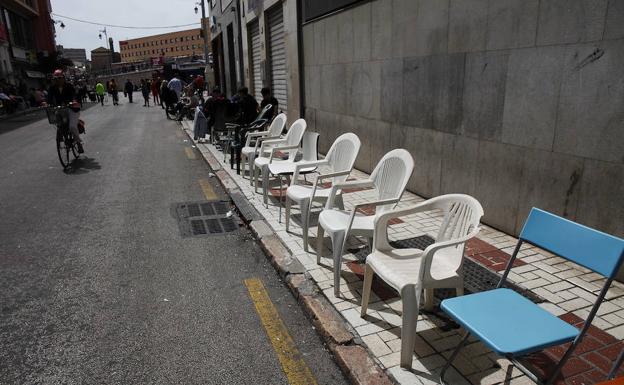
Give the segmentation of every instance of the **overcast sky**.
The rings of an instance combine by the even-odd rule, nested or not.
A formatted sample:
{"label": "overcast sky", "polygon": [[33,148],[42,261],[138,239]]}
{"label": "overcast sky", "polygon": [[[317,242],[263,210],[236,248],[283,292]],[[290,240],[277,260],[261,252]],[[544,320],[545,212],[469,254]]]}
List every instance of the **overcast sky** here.
{"label": "overcast sky", "polygon": [[[165,26],[187,24],[197,22],[196,28],[200,28],[201,9],[196,16],[194,11],[196,0],[51,0],[53,13],[84,20],[125,26]],[[52,14],[53,19],[63,21],[66,27],[62,30],[57,23],[56,28],[56,42],[68,48],[85,48],[89,59],[91,50],[107,44],[103,35],[101,41],[98,37],[99,31],[104,27],[77,22]],[[119,52],[118,41],[134,38],[169,32],[194,28],[193,26],[174,29],[126,29],[111,27],[106,27],[108,36],[113,38],[115,45],[115,51]]]}

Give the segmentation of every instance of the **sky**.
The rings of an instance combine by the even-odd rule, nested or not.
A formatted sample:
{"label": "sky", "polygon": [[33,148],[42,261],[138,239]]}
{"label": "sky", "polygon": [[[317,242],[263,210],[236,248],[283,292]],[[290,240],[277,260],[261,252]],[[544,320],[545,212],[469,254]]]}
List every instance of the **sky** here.
{"label": "sky", "polygon": [[[197,23],[196,28],[200,28],[201,9],[195,15],[194,10],[197,0],[51,0],[53,19],[65,23],[64,30],[56,23],[56,43],[62,45],[66,48],[85,48],[87,52],[87,58],[90,58],[90,51],[101,46],[107,46],[104,35],[99,39],[98,35],[104,26],[86,24],[70,20],[59,15],[93,22],[135,27],[152,26],[167,26]],[[128,29],[113,27],[106,27],[108,36],[113,38],[116,52],[119,52],[119,41],[134,38],[194,28],[193,26],[170,29]],[[206,3],[206,12],[209,7]]]}

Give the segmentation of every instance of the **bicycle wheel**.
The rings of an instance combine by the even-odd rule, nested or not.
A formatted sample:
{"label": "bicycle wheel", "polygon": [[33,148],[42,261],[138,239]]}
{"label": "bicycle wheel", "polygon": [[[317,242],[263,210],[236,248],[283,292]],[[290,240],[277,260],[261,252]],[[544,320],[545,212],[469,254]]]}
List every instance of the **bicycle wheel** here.
{"label": "bicycle wheel", "polygon": [[66,145],[72,141],[68,141],[67,135],[63,135],[60,131],[57,131],[56,140],[57,152],[61,165],[65,168],[69,167],[70,161],[70,153],[72,146]]}

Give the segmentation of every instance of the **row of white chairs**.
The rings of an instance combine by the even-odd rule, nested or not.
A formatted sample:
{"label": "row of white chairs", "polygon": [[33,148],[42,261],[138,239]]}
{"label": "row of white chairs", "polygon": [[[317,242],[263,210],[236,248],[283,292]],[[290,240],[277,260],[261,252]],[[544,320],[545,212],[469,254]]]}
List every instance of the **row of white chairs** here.
{"label": "row of white chairs", "polygon": [[[478,234],[483,210],[479,202],[471,196],[460,194],[442,195],[405,208],[397,208],[414,168],[414,159],[405,149],[394,149],[383,156],[367,180],[348,180],[361,146],[361,140],[353,132],[340,135],[331,146],[324,159],[317,159],[318,133],[305,133],[307,126],[305,120],[299,119],[293,123],[285,136],[280,135],[286,123],[286,115],[280,114],[274,120],[267,131],[250,134],[241,156],[246,160],[251,184],[256,186],[261,175],[264,203],[268,204],[267,199],[270,176],[280,178],[280,193],[283,175],[292,179],[286,191],[285,214],[286,228],[288,232],[293,203],[300,208],[304,250],[308,251],[308,235],[311,210],[314,202],[325,203],[319,216],[316,249],[317,263],[321,264],[324,234],[330,238],[332,246],[335,296],[340,298],[340,276],[346,240],[352,235],[366,238],[372,252],[366,257],[361,309],[361,317],[366,315],[373,278],[375,274],[398,292],[403,300],[401,366],[411,368],[421,294],[424,289],[425,308],[433,308],[433,288],[455,288],[459,296],[463,294],[462,260],[466,241]],[[430,210],[441,210],[443,217],[435,242],[424,250],[416,249],[398,249],[391,246],[387,236],[388,223],[393,218],[411,215]],[[345,210],[343,196],[345,189],[371,189],[374,200],[354,205],[350,210]],[[317,173],[313,183],[305,183],[299,177],[313,172]],[[368,215],[360,209],[375,207],[375,214]],[[295,161],[303,140],[303,158]],[[280,217],[281,221],[281,199],[280,195]],[[280,158],[278,152],[284,153]]]}

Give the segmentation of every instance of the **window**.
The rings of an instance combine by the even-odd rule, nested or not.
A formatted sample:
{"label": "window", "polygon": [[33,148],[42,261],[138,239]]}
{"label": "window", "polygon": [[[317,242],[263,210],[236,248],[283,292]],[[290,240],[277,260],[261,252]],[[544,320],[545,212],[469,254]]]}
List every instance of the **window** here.
{"label": "window", "polygon": [[170,42],[171,43],[175,42],[174,41],[171,37]]}
{"label": "window", "polygon": [[12,43],[17,46],[27,48],[33,47],[34,43],[32,31],[32,24],[30,20],[22,17],[6,9],[4,9],[7,29]]}
{"label": "window", "polygon": [[192,49],[196,49],[196,45],[194,43],[192,46]]}
{"label": "window", "polygon": [[195,36],[193,36],[195,35],[191,36],[191,40],[195,40]]}
{"label": "window", "polygon": [[179,51],[179,47],[177,45],[175,48],[175,51]]}

